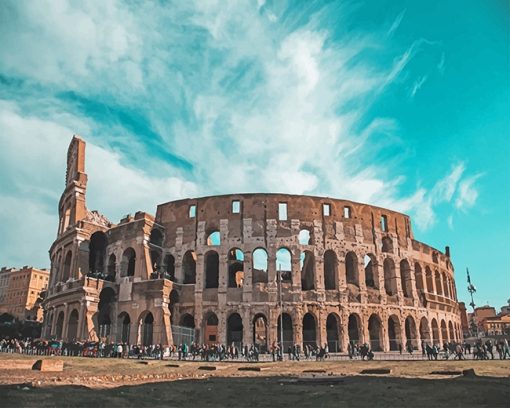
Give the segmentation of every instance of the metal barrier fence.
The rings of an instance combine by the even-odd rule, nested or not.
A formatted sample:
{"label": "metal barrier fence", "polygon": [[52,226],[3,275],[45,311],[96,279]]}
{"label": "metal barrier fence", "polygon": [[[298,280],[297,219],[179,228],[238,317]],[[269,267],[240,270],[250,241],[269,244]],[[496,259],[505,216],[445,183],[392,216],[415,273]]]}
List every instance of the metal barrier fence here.
{"label": "metal barrier fence", "polygon": [[184,343],[189,345],[194,342],[196,338],[195,334],[195,330],[196,329],[182,326],[173,325],[171,326],[172,330],[173,342],[176,345],[184,344]]}

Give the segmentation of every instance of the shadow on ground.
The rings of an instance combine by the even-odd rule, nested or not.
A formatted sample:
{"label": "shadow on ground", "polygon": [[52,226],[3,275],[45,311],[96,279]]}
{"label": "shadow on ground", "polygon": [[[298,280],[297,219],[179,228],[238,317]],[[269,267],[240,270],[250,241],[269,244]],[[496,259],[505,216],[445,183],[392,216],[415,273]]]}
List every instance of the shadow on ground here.
{"label": "shadow on ground", "polygon": [[23,387],[22,385],[0,385],[1,406],[6,407],[53,407],[58,406],[81,407],[164,407],[315,407],[396,407],[508,407],[510,399],[510,378],[492,377],[477,377],[471,378],[461,377],[449,379],[431,379],[361,376],[348,376],[344,377],[305,379],[278,377],[234,378],[213,377],[201,380],[185,380],[135,385],[106,389],[91,389],[81,386],[58,386],[38,388]]}

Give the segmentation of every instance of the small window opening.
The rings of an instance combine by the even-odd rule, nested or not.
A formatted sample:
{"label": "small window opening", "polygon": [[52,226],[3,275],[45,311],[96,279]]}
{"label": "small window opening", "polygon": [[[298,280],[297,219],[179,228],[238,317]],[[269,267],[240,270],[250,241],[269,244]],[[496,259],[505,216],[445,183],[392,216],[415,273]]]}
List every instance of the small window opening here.
{"label": "small window opening", "polygon": [[195,218],[196,216],[196,205],[191,205],[189,208],[189,218]]}
{"label": "small window opening", "polygon": [[381,218],[381,229],[383,232],[387,232],[388,230],[387,217],[386,215],[382,215]]}
{"label": "small window opening", "polygon": [[279,203],[278,212],[278,216],[280,221],[283,221],[287,220],[287,203]]}
{"label": "small window opening", "polygon": [[349,219],[351,218],[351,208],[346,206],[345,208],[344,206],[343,215],[344,213],[344,218]]}
{"label": "small window opening", "polygon": [[234,214],[240,213],[240,201],[236,200],[234,201],[232,201],[232,213],[236,213]]}
{"label": "small window opening", "polygon": [[331,208],[330,204],[323,204],[323,216],[330,216],[331,212]]}

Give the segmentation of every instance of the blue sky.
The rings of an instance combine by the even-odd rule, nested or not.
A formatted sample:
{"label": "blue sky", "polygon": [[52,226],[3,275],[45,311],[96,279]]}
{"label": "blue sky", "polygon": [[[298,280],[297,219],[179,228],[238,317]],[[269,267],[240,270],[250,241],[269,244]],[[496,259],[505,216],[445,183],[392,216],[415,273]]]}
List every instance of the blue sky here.
{"label": "blue sky", "polygon": [[416,238],[440,249],[450,244],[456,272],[459,297],[467,301],[465,267],[469,267],[478,290],[476,303],[502,306],[510,296],[510,264],[503,259],[510,241],[510,141],[509,1],[384,1],[276,2],[259,0],[250,2],[232,1],[141,2],[3,1],[0,6],[0,212],[0,264],[49,266],[47,251],[56,234],[58,200],[64,186],[66,148],[73,134],[81,134],[87,140],[88,207],[102,212],[114,222],[127,213],[143,210],[154,213],[156,204],[179,198],[236,192],[282,192],[323,195],[367,202],[411,214]]}

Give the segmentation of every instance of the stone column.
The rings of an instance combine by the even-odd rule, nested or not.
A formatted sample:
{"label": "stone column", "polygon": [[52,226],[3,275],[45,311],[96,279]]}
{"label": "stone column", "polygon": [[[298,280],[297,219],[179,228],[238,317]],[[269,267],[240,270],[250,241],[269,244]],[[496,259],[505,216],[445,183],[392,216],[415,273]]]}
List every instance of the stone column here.
{"label": "stone column", "polygon": [[349,342],[349,332],[348,328],[349,314],[344,310],[343,309],[341,315],[341,320],[340,324],[341,328],[341,336],[340,340],[342,349],[343,352],[347,351]]}
{"label": "stone column", "polygon": [[300,251],[296,250],[291,255],[291,264],[292,286],[292,290],[297,291],[301,291],[301,276]]}
{"label": "stone column", "polygon": [[243,326],[243,345],[249,345],[253,344],[253,325],[251,321],[251,318],[250,309],[247,307],[240,311],[240,313],[242,318]]}
{"label": "stone column", "polygon": [[218,342],[222,344],[226,344],[227,338],[227,331],[226,312],[224,311],[218,311],[217,315],[218,319],[218,332],[217,336],[218,338]]}
{"label": "stone column", "polygon": [[223,253],[223,247],[218,249],[222,252],[218,253],[219,259],[219,272],[218,293],[226,293],[228,285],[229,278],[228,269],[228,253]]}
{"label": "stone column", "polygon": [[324,346],[322,345],[327,344],[327,315],[326,310],[322,309],[319,309],[317,314],[318,319],[317,342],[319,346]]}
{"label": "stone column", "polygon": [[86,312],[86,301],[82,300],[80,303],[79,315],[77,333],[77,339],[83,340],[87,340],[87,339],[83,332],[84,320],[84,319]]}
{"label": "stone column", "polygon": [[69,305],[68,303],[64,303],[64,316],[62,334],[62,339],[65,341],[67,341],[68,326],[69,310]]}

